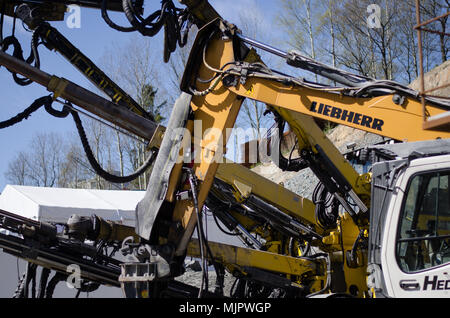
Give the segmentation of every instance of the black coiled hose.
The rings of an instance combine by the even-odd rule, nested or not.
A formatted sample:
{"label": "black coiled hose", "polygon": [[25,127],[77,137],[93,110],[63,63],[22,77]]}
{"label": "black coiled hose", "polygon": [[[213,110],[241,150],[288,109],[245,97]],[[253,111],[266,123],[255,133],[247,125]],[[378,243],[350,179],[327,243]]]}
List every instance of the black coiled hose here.
{"label": "black coiled hose", "polygon": [[[23,52],[22,47],[20,43],[17,38],[13,35],[7,37],[2,40],[0,44],[1,46],[1,51],[6,52],[12,45],[13,49],[13,54],[11,55],[16,58],[29,64],[34,63],[34,67],[40,68],[40,60],[38,51],[39,39],[39,34],[40,30],[38,26],[33,32],[31,43],[31,49],[30,54],[26,60],[23,56]],[[21,86],[26,86],[32,83],[33,81],[27,78],[20,78],[15,72],[9,71],[12,73],[14,81]]]}
{"label": "black coiled hose", "polygon": [[107,0],[102,0],[101,13],[104,20],[108,25],[109,26],[114,29],[123,32],[133,32],[137,30],[137,28],[133,26],[131,27],[126,27],[120,26],[114,23],[110,18],[107,12]]}
{"label": "black coiled hose", "polygon": [[4,121],[0,121],[0,129],[6,128],[14,125],[29,117],[34,112],[43,106],[47,112],[53,116],[60,118],[64,118],[71,114],[76,125],[78,133],[82,143],[82,145],[89,162],[97,174],[107,181],[115,183],[126,183],[135,179],[147,170],[153,162],[157,153],[156,149],[152,149],[152,153],[143,164],[142,166],[137,169],[134,173],[126,176],[116,176],[104,170],[97,161],[91,149],[84,129],[80,118],[77,112],[72,108],[70,104],[65,105],[60,111],[52,107],[53,99],[51,95],[36,99],[28,108],[27,107],[24,111],[9,119]]}
{"label": "black coiled hose", "polygon": [[338,213],[339,203],[326,189],[323,183],[319,182],[316,186],[313,192],[312,199],[315,206],[315,215],[319,225],[323,228],[326,229],[334,227],[338,218]]}
{"label": "black coiled hose", "polygon": [[[190,14],[186,10],[182,10],[176,7],[171,0],[161,0],[161,9],[154,12],[145,19],[136,13],[130,0],[122,0],[122,6],[126,17],[131,25],[129,28],[124,28],[113,24],[106,15],[106,8],[102,11],[105,21],[114,28],[118,30],[123,30],[127,32],[134,31],[138,31],[145,36],[153,37],[164,27],[164,52],[163,56],[164,62],[168,63],[171,53],[176,50],[177,44],[182,47],[187,43],[187,33],[192,23]],[[185,29],[183,27],[187,25]]]}
{"label": "black coiled hose", "polygon": [[153,149],[151,154],[143,164],[142,166],[138,168],[135,172],[129,175],[125,176],[118,176],[111,174],[103,169],[98,162],[95,157],[90,146],[84,129],[80,118],[77,112],[73,110],[69,110],[72,116],[76,125],[79,136],[81,140],[84,151],[90,164],[97,174],[107,181],[115,183],[124,183],[129,182],[135,179],[143,173],[150,167],[154,160],[156,156],[157,151]]}
{"label": "black coiled hose", "polygon": [[122,0],[122,4],[125,15],[132,26],[142,34],[151,37],[155,35],[160,31],[164,24],[166,16],[170,10],[175,8],[172,2],[167,0],[163,0],[161,10],[157,10],[145,19],[140,18],[140,19],[137,18],[131,3],[130,0]]}
{"label": "black coiled hose", "polygon": [[279,153],[278,162],[278,167],[284,171],[299,171],[309,166],[307,162],[302,157],[292,159],[291,157],[287,158],[284,157],[281,152],[281,138],[282,138],[285,125],[285,122],[281,116],[276,113],[274,113],[277,131],[276,133],[269,136],[267,136],[271,138],[271,145],[273,142],[273,147],[278,147],[278,155]]}

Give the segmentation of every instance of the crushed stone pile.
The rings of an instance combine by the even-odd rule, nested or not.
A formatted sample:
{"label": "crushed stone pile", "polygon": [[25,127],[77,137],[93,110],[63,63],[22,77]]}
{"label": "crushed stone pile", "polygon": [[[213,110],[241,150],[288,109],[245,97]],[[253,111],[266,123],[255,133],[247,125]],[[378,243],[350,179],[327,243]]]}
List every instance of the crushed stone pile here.
{"label": "crushed stone pile", "polygon": [[[252,169],[252,171],[274,182],[282,185],[289,190],[305,198],[311,199],[313,189],[319,180],[316,177],[309,168],[303,170],[299,172],[285,172],[272,163],[264,163],[266,164],[261,164]],[[342,154],[348,151],[347,144],[355,142],[355,150],[366,146],[378,143],[383,141],[383,137],[356,129],[344,126],[337,126],[328,133],[327,136],[339,150]]]}

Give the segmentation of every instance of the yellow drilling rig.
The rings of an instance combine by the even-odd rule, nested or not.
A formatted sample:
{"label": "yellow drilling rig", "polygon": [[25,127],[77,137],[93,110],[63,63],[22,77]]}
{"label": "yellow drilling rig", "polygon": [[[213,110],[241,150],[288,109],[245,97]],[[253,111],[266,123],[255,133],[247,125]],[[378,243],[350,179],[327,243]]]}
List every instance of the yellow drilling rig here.
{"label": "yellow drilling rig", "polygon": [[[63,272],[70,263],[80,264],[82,278],[95,283],[121,285],[126,297],[207,297],[214,293],[182,284],[173,279],[184,274],[184,261],[187,255],[200,258],[204,269],[213,264],[219,278],[227,271],[237,278],[234,297],[449,297],[450,279],[446,276],[450,265],[450,137],[449,120],[450,104],[447,99],[425,96],[396,82],[374,79],[333,68],[306,57],[295,51],[286,52],[248,37],[235,25],[222,19],[207,0],[179,0],[184,9],[177,8],[172,1],[161,0],[161,9],[146,18],[141,16],[143,1],[16,1],[2,0],[0,4],[1,13],[19,18],[33,31],[32,48],[40,42],[61,54],[111,99],[105,99],[65,79],[49,75],[32,64],[38,56],[24,60],[14,39],[3,39],[0,63],[22,81],[33,81],[47,88],[53,95],[36,103],[55,115],[73,115],[82,139],[86,140],[76,107],[92,113],[148,141],[148,148],[153,154],[140,172],[153,167],[144,198],[136,206],[136,227],[128,227],[96,217],[72,216],[62,233],[57,232],[56,225],[24,219],[3,210],[0,226],[22,235],[13,239],[1,234],[0,245],[5,251],[22,257],[32,264]],[[65,8],[69,3],[99,8],[106,23],[119,31],[133,31],[149,37],[164,29],[164,60],[168,60],[177,46],[186,43],[186,25],[196,25],[198,29],[181,82],[181,94],[174,105],[166,128],[155,123],[152,117],[47,21],[62,19]],[[310,201],[238,164],[223,160],[229,129],[233,128],[244,99],[251,99],[265,104],[275,120],[266,149],[272,161],[285,171],[298,171],[309,168],[319,180]],[[366,147],[343,155],[326,136],[317,123],[317,118],[386,137],[391,142]],[[289,66],[314,73],[333,82],[335,86],[320,84],[282,73],[265,64],[257,53],[257,49],[283,58]],[[209,210],[227,235],[240,237],[246,248],[208,241],[202,226],[204,212]],[[102,258],[94,257],[80,247],[93,243],[118,246],[128,261],[120,263],[104,254]],[[298,156],[286,158],[280,151],[280,143],[286,126],[295,134]],[[128,27],[118,26],[109,19],[109,10],[122,11],[130,23]],[[357,161],[371,168],[365,173],[358,173],[349,161]],[[112,178],[88,155],[93,166],[103,178]],[[51,103],[64,98],[62,111],[53,110]],[[76,251],[77,259],[66,254],[68,246]],[[438,125],[423,125],[431,119],[438,119]],[[15,48],[12,56],[4,52],[11,46]],[[30,247],[27,242],[40,242]],[[191,238],[197,229],[197,239]]]}

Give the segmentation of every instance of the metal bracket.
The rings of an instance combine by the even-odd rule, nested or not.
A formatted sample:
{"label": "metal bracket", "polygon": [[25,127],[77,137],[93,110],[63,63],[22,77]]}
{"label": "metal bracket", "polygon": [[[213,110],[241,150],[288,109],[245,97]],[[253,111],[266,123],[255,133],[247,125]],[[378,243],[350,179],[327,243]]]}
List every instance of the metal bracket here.
{"label": "metal bracket", "polygon": [[192,194],[190,190],[185,190],[187,191],[180,191],[177,193],[176,194],[176,199],[177,201],[190,200],[192,198]]}
{"label": "metal bracket", "polygon": [[47,86],[47,90],[51,92],[53,92],[53,100],[56,100],[64,91],[69,82],[66,79],[57,77],[58,76],[52,76]]}

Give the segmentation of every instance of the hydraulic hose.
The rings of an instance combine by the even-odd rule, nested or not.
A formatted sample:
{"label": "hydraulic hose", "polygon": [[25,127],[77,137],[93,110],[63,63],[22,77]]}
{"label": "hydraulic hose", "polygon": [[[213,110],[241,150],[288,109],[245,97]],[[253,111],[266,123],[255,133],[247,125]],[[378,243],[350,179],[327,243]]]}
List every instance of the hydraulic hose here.
{"label": "hydraulic hose", "polygon": [[124,183],[129,182],[135,179],[147,170],[153,162],[156,156],[157,151],[153,149],[151,154],[143,164],[142,166],[137,169],[134,173],[126,176],[116,176],[104,170],[100,165],[96,159],[89,144],[89,142],[82,124],[80,117],[77,112],[67,105],[66,105],[60,110],[55,109],[52,107],[53,99],[51,95],[47,96],[44,96],[35,100],[30,106],[20,113],[9,119],[4,121],[0,121],[0,129],[10,127],[29,117],[34,112],[43,106],[44,106],[47,112],[53,116],[59,118],[64,118],[71,114],[73,118],[87,158],[89,162],[97,174],[107,181],[115,183]]}
{"label": "hydraulic hose", "polygon": [[97,174],[107,181],[115,183],[126,183],[131,181],[135,179],[146,171],[150,167],[154,160],[156,156],[157,151],[153,149],[151,154],[143,164],[142,166],[138,168],[135,172],[129,175],[125,176],[118,176],[111,174],[103,169],[98,162],[95,157],[93,153],[91,148],[80,118],[77,112],[73,110],[70,111],[76,125],[79,136],[81,140],[84,151],[90,164]]}
{"label": "hydraulic hose", "polygon": [[116,24],[111,20],[107,12],[107,0],[102,0],[101,13],[104,20],[108,25],[109,26],[114,29],[123,32],[130,32],[137,31],[137,28],[133,26],[131,27],[123,27]]}

